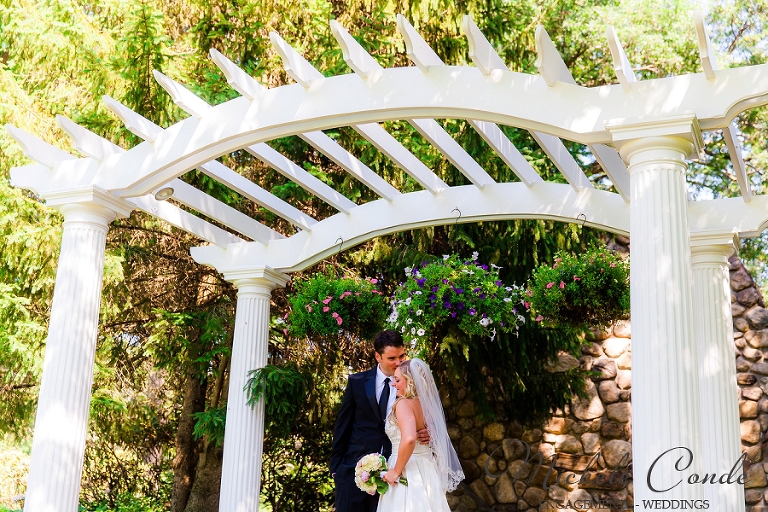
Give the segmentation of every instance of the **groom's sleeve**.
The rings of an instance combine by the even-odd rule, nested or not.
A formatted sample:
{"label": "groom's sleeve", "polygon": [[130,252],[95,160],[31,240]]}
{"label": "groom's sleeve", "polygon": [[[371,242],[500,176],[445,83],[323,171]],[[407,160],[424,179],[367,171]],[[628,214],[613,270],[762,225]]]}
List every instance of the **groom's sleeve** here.
{"label": "groom's sleeve", "polygon": [[356,407],[352,391],[352,382],[348,379],[347,386],[342,401],[335,425],[330,464],[330,470],[332,474],[336,473],[338,467],[343,460],[347,450],[352,430]]}

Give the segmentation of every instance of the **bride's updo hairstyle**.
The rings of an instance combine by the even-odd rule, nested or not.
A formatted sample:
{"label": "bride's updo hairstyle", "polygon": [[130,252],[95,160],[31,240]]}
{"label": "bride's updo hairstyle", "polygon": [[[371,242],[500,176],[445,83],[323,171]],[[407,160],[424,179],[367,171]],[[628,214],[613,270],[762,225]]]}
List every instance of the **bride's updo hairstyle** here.
{"label": "bride's updo hairstyle", "polygon": [[410,365],[411,361],[410,360],[406,360],[399,365],[397,369],[399,369],[403,377],[406,381],[406,386],[404,392],[403,398],[418,398],[418,395],[413,377],[412,372]]}

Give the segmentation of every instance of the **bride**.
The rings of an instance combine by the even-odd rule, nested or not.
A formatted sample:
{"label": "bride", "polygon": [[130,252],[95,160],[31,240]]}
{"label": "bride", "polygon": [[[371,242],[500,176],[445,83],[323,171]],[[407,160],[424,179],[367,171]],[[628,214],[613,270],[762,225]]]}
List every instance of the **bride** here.
{"label": "bride", "polygon": [[[444,493],[453,491],[464,477],[458,458],[448,436],[444,414],[436,386],[430,370],[424,361],[414,358],[400,364],[394,373],[392,386],[397,389],[397,399],[385,424],[385,431],[392,443],[392,454],[388,462],[389,470],[382,477],[390,486],[388,491],[380,497],[377,512],[451,512]],[[417,431],[426,427],[430,430],[430,442],[427,446],[417,442]],[[401,476],[407,479],[407,484],[397,484]]]}

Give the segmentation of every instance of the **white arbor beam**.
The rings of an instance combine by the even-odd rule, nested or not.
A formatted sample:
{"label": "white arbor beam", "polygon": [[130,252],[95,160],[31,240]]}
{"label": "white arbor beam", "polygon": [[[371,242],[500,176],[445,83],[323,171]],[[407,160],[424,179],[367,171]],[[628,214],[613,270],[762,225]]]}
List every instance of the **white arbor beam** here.
{"label": "white arbor beam", "polygon": [[337,20],[331,20],[330,25],[333,34],[342,49],[343,57],[346,64],[359,76],[365,80],[374,79],[381,75],[383,68],[346,30]]}
{"label": "white arbor beam", "polygon": [[126,128],[135,135],[144,140],[153,143],[156,139],[164,130],[163,128],[137,113],[133,111],[121,103],[107,95],[103,95],[102,100],[106,107],[114,113],[123,123]]}
{"label": "white arbor beam", "polygon": [[407,54],[410,60],[416,64],[422,72],[427,73],[431,66],[444,66],[445,64],[401,13],[396,16],[398,31],[405,41]]}
{"label": "white arbor beam", "polygon": [[[420,119],[408,118],[408,122],[424,137],[440,151],[471,183],[480,188],[495,182],[480,165],[433,119]],[[444,63],[403,15],[397,14],[397,27],[406,44],[407,53],[411,61],[415,63],[422,72],[427,73],[431,67],[445,67]]]}
{"label": "white arbor beam", "polygon": [[704,15],[703,11],[694,11],[693,15],[694,19],[694,23],[697,35],[697,41],[699,46],[700,56],[704,73],[708,80],[714,80],[717,67],[715,57],[710,38],[707,32],[705,24]]}
{"label": "white arbor beam", "polygon": [[522,182],[529,186],[535,183],[544,181],[540,176],[515,146],[496,124],[483,121],[470,120],[469,123],[512,170]]}
{"label": "white arbor beam", "polygon": [[301,138],[310,144],[346,171],[380,196],[389,201],[401,193],[353,155],[321,131],[316,131],[299,134]]}
{"label": "white arbor beam", "polygon": [[[539,25],[536,31],[536,43],[538,55],[536,63],[537,68],[547,84],[552,88],[558,82],[577,84],[554,44],[543,26]],[[533,136],[545,151],[572,186],[587,186],[588,179],[572,156],[569,154],[560,140],[549,135],[538,132],[531,132]],[[617,191],[625,201],[629,201],[629,178],[625,164],[614,148],[609,147],[603,144],[596,144],[587,146],[610,179]]]}
{"label": "white arbor beam", "polygon": [[566,179],[571,186],[576,190],[584,187],[589,188],[594,188],[594,187],[573,157],[568,151],[564,144],[558,137],[544,133],[531,131],[531,134],[536,141],[550,158]]}
{"label": "white arbor beam", "polygon": [[126,201],[134,205],[139,209],[193,235],[222,248],[226,248],[228,244],[244,242],[244,240],[172,204],[156,200],[151,194],[146,196],[126,198]]}
{"label": "white arbor beam", "polygon": [[305,214],[288,203],[280,199],[253,182],[215,160],[211,160],[199,167],[202,172],[234,190],[275,214],[283,218],[295,226],[305,230],[311,231],[311,227],[316,224],[317,220]]}
{"label": "white arbor beam", "polygon": [[52,145],[35,136],[28,133],[10,124],[6,124],[5,127],[8,132],[20,145],[25,156],[51,169],[55,168],[56,163],[67,160],[76,160],[75,156]]}
{"label": "white arbor beam", "polygon": [[[267,227],[235,209],[182,181],[178,179],[174,179],[168,184],[174,192],[173,196],[181,203],[204,214],[214,220],[261,243],[266,243],[271,239],[284,238],[281,234]],[[123,153],[125,150],[81,126],[62,116],[57,116],[57,121],[68,134],[72,137],[77,148],[93,158],[100,160],[112,154]]]}
{"label": "white arbor beam", "polygon": [[227,79],[228,84],[235,90],[248,99],[255,100],[268,89],[254,79],[238,66],[214,48],[211,48],[209,52],[210,57],[221,70]]}
{"label": "white arbor beam", "polygon": [[224,203],[177,178],[167,184],[173,191],[172,197],[180,203],[201,213],[217,221],[235,231],[244,234],[253,240],[266,244],[271,240],[284,238],[283,235]]}
{"label": "white arbor beam", "polygon": [[[321,131],[313,131],[300,134],[300,137],[326,156],[381,197],[390,200],[400,192],[353,155]],[[323,81],[325,77],[276,33],[272,32],[270,38],[275,48],[282,57],[286,71],[299,83],[306,88]]]}
{"label": "white arbor beam", "polygon": [[468,41],[469,47],[469,54],[471,58],[480,71],[486,76],[490,75],[497,70],[504,71],[508,69],[506,64],[497,53],[469,15],[464,15],[462,21],[462,27]]}
{"label": "white arbor beam", "polygon": [[209,104],[190,91],[179,83],[171,79],[156,69],[152,71],[155,79],[166,91],[171,97],[176,105],[194,117],[198,119],[202,118],[203,114],[210,108]]}
{"label": "white arbor beam", "polygon": [[752,198],[751,187],[746,171],[746,166],[743,158],[742,147],[737,135],[738,129],[734,120],[729,126],[723,129],[723,135],[729,151],[730,158],[738,184],[742,193],[742,197],[745,202],[750,202]]}
{"label": "white arbor beam", "polygon": [[287,178],[293,181],[312,194],[318,197],[341,212],[347,214],[358,205],[300,167],[291,160],[264,142],[246,147],[245,150],[280,173]]}
{"label": "white arbor beam", "polygon": [[619,81],[623,89],[628,92],[632,88],[630,84],[637,81],[632,66],[627,57],[623,47],[613,26],[607,26],[606,33],[613,61],[613,67]]}
{"label": "white arbor beam", "polygon": [[287,73],[306,89],[309,89],[313,84],[321,82],[325,79],[324,75],[313,66],[300,54],[294,49],[276,32],[270,32],[270,40],[273,46],[283,60],[284,67]]}
{"label": "white arbor beam", "polygon": [[[744,162],[741,144],[737,136],[738,131],[736,125],[733,121],[723,128],[723,135],[728,148],[731,162],[744,202],[751,202],[751,189]],[[705,76],[711,81],[716,77],[717,66],[710,38],[704,22],[704,15],[702,11],[694,11],[694,24],[696,29],[701,61]]]}
{"label": "white arbor beam", "polygon": [[[423,187],[433,193],[438,193],[448,186],[421,161],[377,123],[351,125],[355,130],[418,182]],[[383,69],[367,51],[353,38],[349,34],[343,26],[336,21],[332,19],[331,26],[334,35],[342,48],[345,61],[355,72],[359,76],[365,80],[380,76]]]}
{"label": "white arbor beam", "polygon": [[537,54],[538,56],[535,65],[544,80],[548,86],[553,87],[559,82],[576,85],[576,83],[558,51],[545,29],[542,25],[538,25],[535,34],[535,39]]}

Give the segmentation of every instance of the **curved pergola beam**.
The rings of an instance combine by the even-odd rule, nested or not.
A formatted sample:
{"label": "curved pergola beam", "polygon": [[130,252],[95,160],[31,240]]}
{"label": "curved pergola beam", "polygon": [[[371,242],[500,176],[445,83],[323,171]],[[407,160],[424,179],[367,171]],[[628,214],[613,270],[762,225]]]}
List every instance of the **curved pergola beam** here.
{"label": "curved pergola beam", "polygon": [[[189,170],[229,152],[275,138],[330,128],[398,119],[431,118],[459,118],[486,121],[540,131],[585,144],[608,143],[612,139],[604,124],[608,120],[631,119],[650,120],[688,111],[695,114],[703,131],[725,127],[740,111],[768,103],[768,65],[720,70],[714,80],[708,80],[703,73],[671,77],[634,83],[630,93],[618,85],[587,88],[561,82],[550,88],[540,76],[504,71],[497,77],[486,77],[478,68],[457,66],[430,66],[427,73],[416,67],[384,69],[379,79],[372,83],[352,74],[318,80],[309,90],[295,83],[265,91],[259,102],[239,97],[209,109],[199,118],[191,117],[168,128],[151,144],[140,144],[123,155],[103,163],[99,175],[103,176],[101,186],[125,196],[143,195]],[[137,169],[131,176],[118,169]]]}
{"label": "curved pergola beam", "polygon": [[472,185],[453,187],[437,195],[422,191],[399,195],[391,201],[379,200],[367,203],[352,210],[349,215],[337,214],[314,225],[311,233],[300,232],[284,240],[273,240],[267,245],[249,243],[230,245],[225,249],[211,246],[191,248],[192,256],[197,262],[211,265],[222,271],[247,268],[257,261],[282,272],[300,271],[339,251],[340,244],[345,250],[378,236],[429,226],[461,223],[522,219],[541,219],[577,223],[625,235],[629,233],[629,206],[619,195],[601,190],[583,188],[578,193],[568,184],[541,182],[528,186],[523,183],[494,183],[480,189]]}

